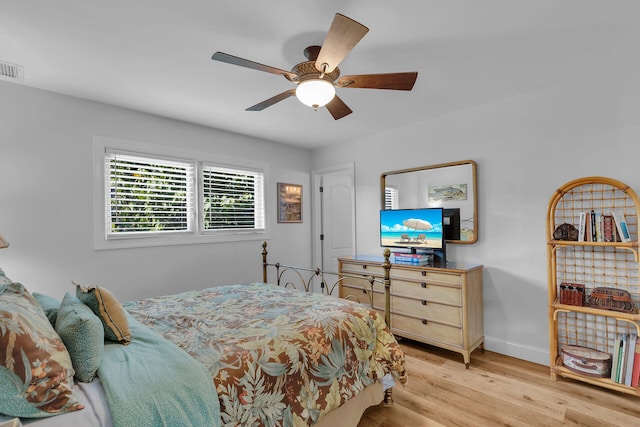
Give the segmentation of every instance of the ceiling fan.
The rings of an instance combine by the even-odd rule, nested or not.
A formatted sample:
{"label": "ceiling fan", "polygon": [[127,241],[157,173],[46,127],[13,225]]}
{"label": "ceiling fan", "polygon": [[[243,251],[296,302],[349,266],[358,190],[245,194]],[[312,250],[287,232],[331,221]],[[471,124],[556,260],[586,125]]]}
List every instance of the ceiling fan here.
{"label": "ceiling fan", "polygon": [[296,83],[296,87],[288,90],[246,109],[248,111],[260,111],[294,95],[303,103],[315,109],[325,106],[336,121],[353,112],[335,93],[335,88],[359,88],[400,90],[411,91],[417,78],[417,72],[410,72],[340,76],[340,70],[338,66],[342,61],[370,29],[350,18],[337,13],[327,34],[322,46],[310,46],[303,50],[307,60],[297,64],[289,71],[265,65],[218,51],[213,54],[212,59],[227,63],[283,76],[290,81]]}

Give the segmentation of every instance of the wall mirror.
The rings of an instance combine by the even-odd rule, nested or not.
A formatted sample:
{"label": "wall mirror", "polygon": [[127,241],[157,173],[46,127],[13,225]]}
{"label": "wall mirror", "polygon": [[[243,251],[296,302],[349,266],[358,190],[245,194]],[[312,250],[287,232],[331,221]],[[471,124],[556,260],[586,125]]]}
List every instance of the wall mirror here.
{"label": "wall mirror", "polygon": [[447,243],[466,244],[476,243],[478,235],[476,179],[477,181],[477,167],[475,162],[471,160],[460,161],[386,172],[382,173],[380,186],[381,194],[381,209],[406,209],[430,207],[443,207],[445,212],[445,236]]}

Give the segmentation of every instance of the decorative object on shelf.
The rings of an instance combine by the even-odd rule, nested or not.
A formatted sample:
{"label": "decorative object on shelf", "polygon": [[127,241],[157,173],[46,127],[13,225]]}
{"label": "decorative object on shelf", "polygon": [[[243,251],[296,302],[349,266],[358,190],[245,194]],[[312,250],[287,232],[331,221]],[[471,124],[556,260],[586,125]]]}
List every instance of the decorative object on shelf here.
{"label": "decorative object on shelf", "polygon": [[571,224],[565,223],[558,226],[554,231],[553,236],[555,240],[578,241],[578,229]]}
{"label": "decorative object on shelf", "polygon": [[278,183],[278,223],[302,223],[302,185],[283,183]]}
{"label": "decorative object on shelf", "polygon": [[594,289],[589,296],[588,301],[588,305],[601,309],[617,311],[628,313],[637,313],[638,311],[633,302],[630,294],[628,291],[621,289],[606,287],[599,287]]}
{"label": "decorative object on shelf", "polygon": [[566,345],[561,348],[563,365],[568,369],[577,373],[593,377],[606,378],[610,377],[611,371],[611,354],[603,352],[594,349],[578,346]]}
{"label": "decorative object on shelf", "polygon": [[578,306],[583,306],[585,293],[585,284],[569,283],[564,282],[560,284],[560,304],[564,304]]}

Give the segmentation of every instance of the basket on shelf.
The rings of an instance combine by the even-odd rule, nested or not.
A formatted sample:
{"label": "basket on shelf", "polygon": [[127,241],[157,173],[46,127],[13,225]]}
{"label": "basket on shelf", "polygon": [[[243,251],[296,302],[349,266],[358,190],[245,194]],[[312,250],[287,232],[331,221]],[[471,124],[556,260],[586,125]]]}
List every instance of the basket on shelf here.
{"label": "basket on shelf", "polygon": [[598,287],[593,289],[588,299],[588,305],[601,309],[610,310],[628,313],[637,313],[638,311],[634,304],[628,291],[621,289],[605,287]]}
{"label": "basket on shelf", "polygon": [[585,284],[572,283],[562,282],[560,286],[559,300],[561,304],[564,304],[578,306],[583,306],[585,293]]}

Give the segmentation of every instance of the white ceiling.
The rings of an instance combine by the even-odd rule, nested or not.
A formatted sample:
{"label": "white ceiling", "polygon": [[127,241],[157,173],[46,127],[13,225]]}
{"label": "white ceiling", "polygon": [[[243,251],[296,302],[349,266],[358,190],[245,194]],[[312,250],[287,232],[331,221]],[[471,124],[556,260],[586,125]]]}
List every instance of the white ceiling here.
{"label": "white ceiling", "polygon": [[[312,149],[422,122],[429,118],[581,78],[623,62],[631,55],[638,55],[640,0],[381,0],[325,1],[283,0],[113,0],[98,2],[83,0],[0,0],[0,60],[25,66],[24,85]],[[336,11],[364,24],[371,30],[340,65],[343,74],[359,74],[418,71],[418,79],[412,92],[360,89],[338,89],[339,95],[355,113],[337,121],[323,108],[315,112],[292,97],[261,112],[248,112],[244,109],[294,86],[284,77],[210,60],[212,54],[218,50],[260,63],[287,70],[305,59],[302,52],[306,46],[322,43]]]}

